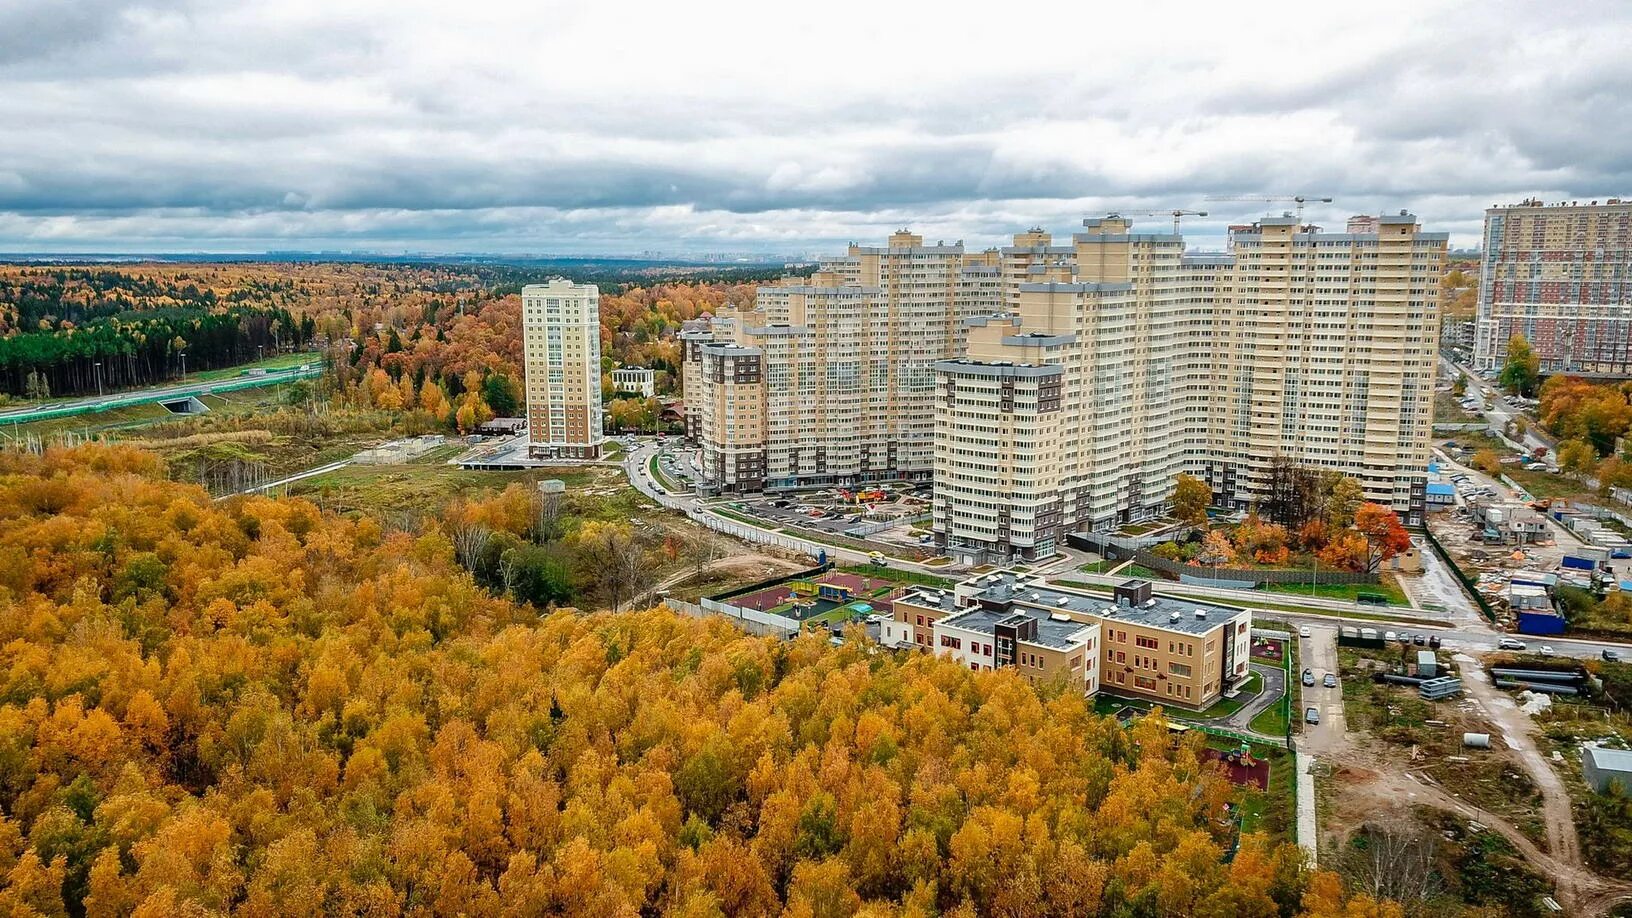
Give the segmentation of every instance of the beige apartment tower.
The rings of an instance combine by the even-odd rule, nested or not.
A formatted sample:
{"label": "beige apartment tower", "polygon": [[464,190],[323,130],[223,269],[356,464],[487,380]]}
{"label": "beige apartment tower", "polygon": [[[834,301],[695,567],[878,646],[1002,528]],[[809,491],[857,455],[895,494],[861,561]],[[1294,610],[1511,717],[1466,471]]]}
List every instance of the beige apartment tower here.
{"label": "beige apartment tower", "polygon": [[968,319],[965,354],[938,364],[934,529],[944,551],[966,564],[1047,558],[1068,532],[1110,530],[1164,513],[1177,474],[1190,473],[1208,481],[1218,505],[1245,508],[1265,492],[1270,465],[1278,458],[1355,477],[1368,499],[1396,509],[1408,524],[1422,523],[1438,324],[1437,292],[1448,236],[1422,232],[1414,216],[1404,213],[1351,221],[1349,233],[1325,234],[1285,216],[1233,229],[1229,255],[1186,255],[1181,237],[1166,233],[1135,233],[1125,218],[1090,219],[1073,239],[1070,257],[1052,256],[1011,287],[1004,315]]}
{"label": "beige apartment tower", "polygon": [[1210,483],[1217,505],[1247,508],[1267,489],[1267,473],[1277,458],[1353,476],[1370,500],[1395,508],[1409,525],[1422,523],[1438,329],[1437,292],[1448,236],[1422,231],[1414,215],[1356,217],[1342,233],[1325,233],[1287,216],[1232,228],[1228,253],[1193,255],[1173,232],[1141,233],[1120,216],[1089,219],[1067,244],[1036,228],[1014,236],[1013,245],[974,253],[900,232],[879,248],[855,246],[811,275],[760,288],[754,311],[728,311],[682,333],[688,434],[700,444],[705,487],[732,492],[799,488],[891,479],[934,480],[933,527],[938,545],[962,563],[1000,563],[1049,557],[1068,532],[1111,529],[1165,513],[1176,475],[1190,473]]}
{"label": "beige apartment tower", "polygon": [[546,283],[525,286],[522,291],[522,318],[529,455],[534,458],[598,458],[604,440],[600,386],[601,372],[599,304],[597,287],[556,277]]}

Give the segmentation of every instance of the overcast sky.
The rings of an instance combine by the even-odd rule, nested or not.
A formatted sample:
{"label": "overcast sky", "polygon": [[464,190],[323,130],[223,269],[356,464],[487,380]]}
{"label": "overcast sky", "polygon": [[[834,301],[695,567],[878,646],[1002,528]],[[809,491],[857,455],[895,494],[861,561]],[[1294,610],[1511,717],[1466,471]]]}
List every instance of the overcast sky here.
{"label": "overcast sky", "polygon": [[1034,223],[1064,234],[1106,209],[1206,209],[1186,234],[1216,244],[1224,227],[1284,205],[1204,202],[1207,194],[1320,194],[1337,200],[1309,213],[1330,228],[1352,213],[1408,208],[1459,245],[1476,245],[1484,207],[1534,194],[1553,201],[1632,194],[1632,3],[1439,3],[997,3],[557,2],[121,0],[0,0],[0,251],[249,251],[313,248],[463,252],[825,251],[908,225],[930,237],[984,245]]}

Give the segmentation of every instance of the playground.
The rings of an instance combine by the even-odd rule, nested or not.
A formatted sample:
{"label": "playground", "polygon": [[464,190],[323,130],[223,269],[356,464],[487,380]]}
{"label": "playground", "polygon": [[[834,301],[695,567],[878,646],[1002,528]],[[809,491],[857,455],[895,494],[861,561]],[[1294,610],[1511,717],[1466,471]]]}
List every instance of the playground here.
{"label": "playground", "polygon": [[901,588],[891,580],[831,570],[812,576],[797,576],[738,595],[725,595],[714,597],[717,601],[734,607],[783,616],[804,623],[841,623],[875,613],[890,614],[893,608],[890,599]]}
{"label": "playground", "polygon": [[1268,790],[1270,773],[1270,764],[1267,760],[1255,757],[1240,748],[1225,750],[1208,747],[1203,750],[1205,760],[1218,762],[1223,766],[1229,780],[1237,786],[1252,786],[1261,791]]}
{"label": "playground", "polygon": [[1277,665],[1282,663],[1285,652],[1284,642],[1280,640],[1259,638],[1254,637],[1250,652],[1253,659]]}

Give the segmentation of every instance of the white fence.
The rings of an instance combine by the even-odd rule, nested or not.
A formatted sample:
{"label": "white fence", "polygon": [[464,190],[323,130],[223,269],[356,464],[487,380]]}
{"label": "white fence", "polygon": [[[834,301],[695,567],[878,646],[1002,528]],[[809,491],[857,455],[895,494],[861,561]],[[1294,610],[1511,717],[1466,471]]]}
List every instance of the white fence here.
{"label": "white fence", "polygon": [[676,611],[697,618],[715,615],[730,619],[740,627],[752,634],[785,637],[798,633],[799,627],[797,622],[780,616],[735,607],[704,598],[700,604],[670,599],[665,600],[665,604]]}

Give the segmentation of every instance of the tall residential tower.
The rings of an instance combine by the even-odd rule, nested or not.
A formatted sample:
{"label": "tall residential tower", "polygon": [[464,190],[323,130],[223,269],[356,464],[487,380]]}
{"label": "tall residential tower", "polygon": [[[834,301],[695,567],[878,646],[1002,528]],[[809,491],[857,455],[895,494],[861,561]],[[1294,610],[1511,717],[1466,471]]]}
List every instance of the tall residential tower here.
{"label": "tall residential tower", "polygon": [[535,458],[598,458],[603,441],[599,304],[597,287],[554,277],[544,284],[526,285],[522,291],[522,316],[529,455]]}
{"label": "tall residential tower", "polygon": [[1604,203],[1546,205],[1534,200],[1486,210],[1474,348],[1477,368],[1494,369],[1505,363],[1508,341],[1520,334],[1531,344],[1540,359],[1542,372],[1632,378],[1632,202],[1612,197]]}
{"label": "tall residential tower", "polygon": [[699,441],[706,483],[721,490],[743,491],[933,477],[937,544],[968,564],[1047,557],[1067,532],[1112,528],[1164,512],[1178,473],[1207,480],[1219,505],[1246,508],[1265,492],[1277,459],[1355,477],[1369,500],[1395,508],[1409,524],[1422,522],[1438,329],[1437,288],[1449,237],[1422,231],[1415,217],[1404,213],[1353,219],[1344,233],[1324,233],[1287,216],[1233,228],[1229,254],[1190,255],[1176,233],[1137,233],[1123,217],[1091,219],[1064,245],[1039,228],[1016,235],[1012,246],[972,254],[899,232],[882,248],[856,247],[811,276],[759,289],[757,310],[727,313],[683,334],[689,432]]}

